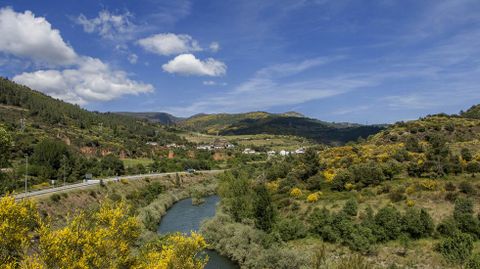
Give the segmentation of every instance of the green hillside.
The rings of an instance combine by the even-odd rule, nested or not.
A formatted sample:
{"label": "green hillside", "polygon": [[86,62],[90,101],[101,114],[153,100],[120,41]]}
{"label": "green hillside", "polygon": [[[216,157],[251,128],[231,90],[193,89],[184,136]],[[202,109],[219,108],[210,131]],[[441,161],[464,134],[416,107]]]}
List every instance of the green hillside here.
{"label": "green hillside", "polygon": [[291,112],[280,114],[274,114],[263,112],[249,112],[251,113],[233,114],[203,114],[194,116],[178,123],[180,127],[202,132],[209,134],[232,135],[261,134],[292,135],[303,137],[322,143],[334,145],[343,144],[349,141],[356,140],[360,137],[367,137],[378,132],[384,128],[380,126],[367,126],[355,124],[341,123],[331,123],[305,117],[300,114]]}
{"label": "green hillside", "polygon": [[142,156],[147,150],[146,141],[155,141],[161,144],[165,144],[181,140],[179,137],[165,130],[163,126],[131,117],[109,113],[90,112],[77,106],[50,97],[24,86],[19,85],[6,79],[0,79],[0,123],[6,127],[9,131],[14,132],[14,155],[22,156],[31,151],[37,142],[45,138],[52,138],[59,139],[79,150],[100,155],[104,155],[108,153],[121,154],[127,156]]}

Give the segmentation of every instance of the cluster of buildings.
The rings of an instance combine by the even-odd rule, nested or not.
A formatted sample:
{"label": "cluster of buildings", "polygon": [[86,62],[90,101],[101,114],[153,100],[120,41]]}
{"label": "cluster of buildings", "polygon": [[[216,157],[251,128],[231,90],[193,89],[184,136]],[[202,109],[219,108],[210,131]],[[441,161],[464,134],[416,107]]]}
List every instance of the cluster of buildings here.
{"label": "cluster of buildings", "polygon": [[[305,149],[303,148],[299,148],[299,149],[292,151],[282,150],[277,153],[277,152],[272,150],[267,152],[267,155],[270,156],[274,156],[278,154],[278,155],[283,156],[298,154],[303,154],[305,153]],[[243,152],[243,154],[258,154],[255,150],[248,148],[246,148]]]}
{"label": "cluster of buildings", "polygon": [[211,144],[206,144],[197,146],[196,148],[202,150],[215,150],[228,149],[232,149],[236,146],[228,142],[228,140],[224,139],[215,139],[215,141]]}

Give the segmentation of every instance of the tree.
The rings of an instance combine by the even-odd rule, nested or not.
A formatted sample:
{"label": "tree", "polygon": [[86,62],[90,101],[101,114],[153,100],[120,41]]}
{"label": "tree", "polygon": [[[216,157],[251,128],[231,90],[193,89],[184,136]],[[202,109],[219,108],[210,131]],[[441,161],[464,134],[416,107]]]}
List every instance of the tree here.
{"label": "tree", "polygon": [[44,139],[39,143],[35,146],[34,151],[32,158],[32,163],[42,168],[42,176],[45,179],[57,179],[59,175],[58,171],[59,171],[62,166],[63,159],[66,158],[68,159],[72,157],[72,153],[66,144],[58,140],[50,139]]}
{"label": "tree", "polygon": [[413,208],[408,208],[405,214],[402,218],[403,230],[411,236],[411,237],[416,239],[429,236],[433,233],[434,227],[433,221],[431,217],[425,209],[420,210]]}
{"label": "tree", "polygon": [[269,232],[273,226],[275,215],[275,210],[271,200],[270,194],[264,184],[261,184],[255,188],[255,194],[254,213],[256,228]]}
{"label": "tree", "polygon": [[226,212],[237,222],[249,217],[252,215],[252,195],[251,184],[247,174],[243,171],[227,171],[220,177],[219,188],[219,194],[222,198],[222,203],[224,204]]}
{"label": "tree", "polygon": [[119,175],[124,174],[124,165],[122,161],[116,156],[112,154],[110,154],[101,159],[100,164],[102,171],[103,174],[104,172],[104,175]]}
{"label": "tree", "polygon": [[305,166],[305,173],[303,177],[303,181],[314,175],[318,172],[319,168],[319,160],[318,155],[315,149],[311,148],[307,148],[305,152],[302,157],[302,161]]}
{"label": "tree", "polygon": [[0,168],[5,167],[9,165],[10,152],[12,144],[12,140],[10,135],[1,125],[0,128]]}

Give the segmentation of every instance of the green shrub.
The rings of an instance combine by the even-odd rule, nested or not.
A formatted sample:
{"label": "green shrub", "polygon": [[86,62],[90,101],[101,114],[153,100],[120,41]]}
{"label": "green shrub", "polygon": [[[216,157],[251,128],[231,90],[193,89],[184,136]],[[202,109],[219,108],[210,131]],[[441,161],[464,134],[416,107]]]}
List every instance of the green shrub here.
{"label": "green shrub", "polygon": [[458,198],[455,202],[454,212],[454,216],[458,214],[473,214],[473,202],[471,199],[465,198]]}
{"label": "green shrub", "polygon": [[472,252],[473,248],[473,239],[470,235],[460,232],[456,232],[452,236],[444,238],[436,247],[436,250],[442,254],[446,260],[452,263],[463,264],[470,256]]}
{"label": "green shrub", "polygon": [[409,208],[406,212],[402,219],[403,229],[406,233],[408,233],[411,237],[416,239],[429,236],[433,233],[434,227],[433,221],[431,217],[425,209],[420,210],[413,208]]}
{"label": "green shrub", "polygon": [[377,238],[378,241],[382,241],[395,240],[400,234],[402,229],[401,216],[400,212],[396,208],[392,207],[385,207],[380,209],[375,216],[375,223],[378,227],[378,234],[379,238]]}
{"label": "green shrub", "polygon": [[277,231],[282,239],[283,241],[287,241],[302,238],[306,236],[307,232],[307,230],[303,222],[295,218],[284,218],[277,222],[275,226],[275,231]]}
{"label": "green shrub", "polygon": [[445,200],[451,202],[455,202],[458,198],[458,193],[454,192],[447,192],[445,195]]}
{"label": "green shrub", "polygon": [[347,201],[342,210],[345,213],[350,216],[357,216],[358,210],[358,203],[356,199],[354,198],[352,198]]}
{"label": "green shrub", "polygon": [[456,233],[459,232],[456,221],[452,218],[450,217],[443,220],[437,225],[436,229],[439,234],[443,236],[452,236]]}
{"label": "green shrub", "polygon": [[459,191],[465,194],[470,195],[474,195],[476,194],[476,190],[473,185],[469,182],[468,181],[464,181],[460,183],[459,187]]}
{"label": "green shrub", "polygon": [[445,184],[445,190],[451,192],[456,191],[456,186],[451,182],[449,182]]}
{"label": "green shrub", "polygon": [[475,253],[469,258],[465,264],[465,269],[479,269],[480,267],[480,255],[479,253]]}
{"label": "green shrub", "polygon": [[50,197],[51,201],[55,202],[59,202],[61,199],[61,195],[57,194],[52,194]]}

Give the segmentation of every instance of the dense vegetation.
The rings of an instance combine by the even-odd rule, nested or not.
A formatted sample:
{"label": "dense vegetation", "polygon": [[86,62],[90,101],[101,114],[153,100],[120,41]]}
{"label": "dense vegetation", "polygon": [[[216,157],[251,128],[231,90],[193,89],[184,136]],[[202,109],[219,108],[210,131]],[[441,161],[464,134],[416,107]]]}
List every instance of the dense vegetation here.
{"label": "dense vegetation", "polygon": [[[208,242],[214,247],[238,262],[245,268],[258,268],[259,264],[274,264],[273,268],[342,268],[332,256],[317,252],[329,244],[345,246],[352,253],[366,255],[375,261],[381,250],[391,244],[399,245],[398,257],[411,257],[413,264],[433,262],[417,260],[409,250],[419,242],[433,242],[424,250],[444,258],[436,262],[442,267],[464,266],[468,268],[479,268],[479,259],[474,247],[480,238],[480,222],[474,204],[479,201],[478,178],[480,171],[480,157],[479,136],[480,120],[456,116],[434,115],[415,121],[398,123],[366,140],[344,146],[315,150],[311,148],[303,155],[272,159],[263,164],[240,166],[221,177],[219,192],[222,198],[221,213],[204,225],[203,232]],[[375,264],[345,268],[372,268],[379,265]],[[403,266],[390,260],[387,266]],[[359,264],[367,262],[358,258]],[[453,210],[445,210],[445,204]]]}
{"label": "dense vegetation", "polygon": [[257,134],[293,135],[307,138],[322,143],[334,145],[343,144],[347,142],[356,140],[360,137],[365,138],[380,131],[384,128],[380,126],[369,126],[341,123],[330,123],[308,118],[303,116],[290,113],[280,114],[272,114],[264,112],[250,112],[252,113],[234,114],[200,114],[179,122],[178,125],[191,130],[199,131],[211,134],[232,135]]}

